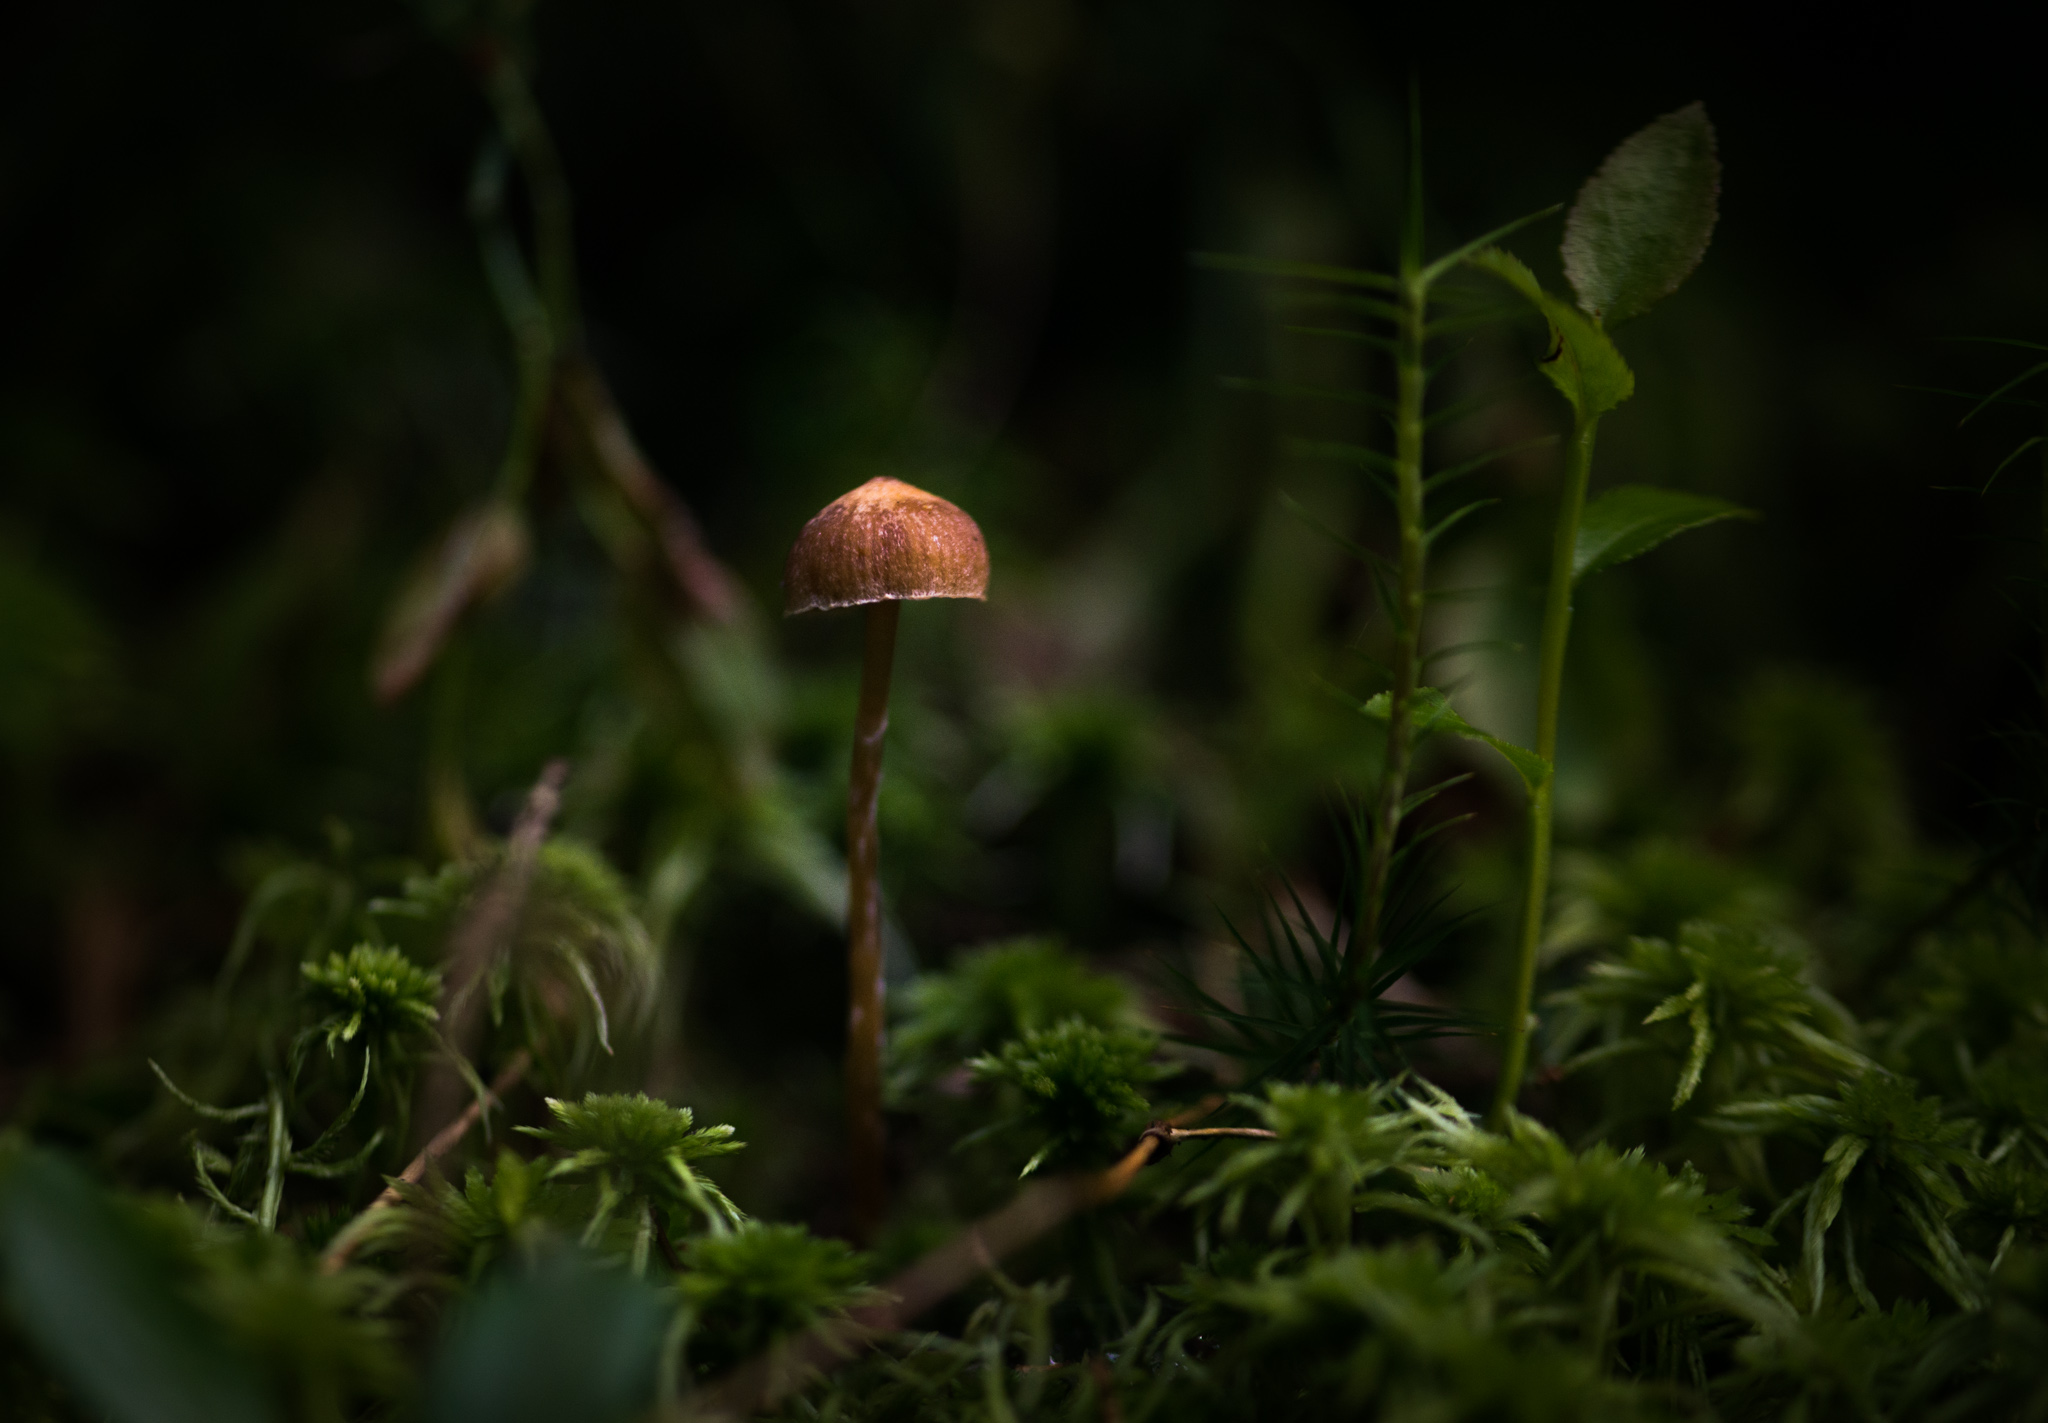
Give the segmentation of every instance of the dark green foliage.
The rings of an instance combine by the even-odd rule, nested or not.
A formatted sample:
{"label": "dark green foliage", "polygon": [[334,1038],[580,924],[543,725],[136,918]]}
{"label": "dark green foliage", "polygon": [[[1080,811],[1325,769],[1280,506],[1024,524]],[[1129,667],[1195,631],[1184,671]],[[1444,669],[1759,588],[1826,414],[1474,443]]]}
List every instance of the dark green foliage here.
{"label": "dark green foliage", "polygon": [[856,1304],[869,1296],[867,1263],[841,1241],[817,1238],[798,1226],[749,1224],[736,1231],[694,1239],[683,1253],[684,1269],[677,1286],[683,1305],[679,1318],[680,1344],[689,1372],[702,1378],[739,1363],[776,1342],[804,1330],[824,1316]]}
{"label": "dark green foliage", "polygon": [[87,1406],[119,1423],[258,1423],[281,1416],[249,1361],[236,1355],[195,1304],[181,1293],[173,1250],[115,1211],[76,1169],[37,1151],[7,1150],[0,1157],[0,1234],[12,1318]]}
{"label": "dark green foliage", "polygon": [[1286,1240],[1297,1228],[1313,1248],[1349,1244],[1356,1200],[1367,1183],[1416,1155],[1415,1122],[1389,1090],[1275,1083],[1262,1099],[1239,1099],[1278,1139],[1233,1146],[1184,1198],[1184,1203],[1201,1209],[1225,1236],[1238,1232],[1248,1207],[1256,1202],[1266,1214],[1265,1234],[1275,1241]]}
{"label": "dark green foliage", "polygon": [[[483,258],[435,278],[475,309],[459,361],[418,354],[433,335],[376,329],[481,411],[429,471],[410,447],[453,416],[404,380],[303,450],[260,448],[267,489],[283,459],[377,471],[293,516],[261,567],[208,594],[221,609],[145,652],[64,565],[63,539],[0,527],[0,801],[8,806],[9,884],[47,879],[17,934],[52,947],[79,1024],[0,1017],[9,1107],[42,1146],[0,1142],[0,1412],[55,1423],[556,1423],[686,1416],[727,1373],[768,1355],[795,1390],[774,1406],[787,1419],[1233,1423],[1245,1419],[1690,1419],[1733,1423],[2048,1417],[2048,1003],[2036,870],[2047,780],[2015,774],[1994,795],[1997,826],[1972,853],[1921,839],[1907,794],[1958,751],[1954,713],[1983,689],[1941,682],[1941,734],[1828,675],[1730,680],[1728,651],[1698,640],[1677,561],[1630,562],[1680,532],[1749,512],[1709,493],[1591,484],[1595,422],[1634,400],[1628,478],[1671,464],[1704,486],[1787,515],[1818,499],[1717,483],[1696,435],[1771,423],[1704,395],[1682,428],[1649,391],[1680,364],[1723,365],[1699,326],[1629,334],[1645,393],[1606,326],[1646,309],[1698,263],[1716,216],[1715,136],[1696,105],[1628,139],[1583,188],[1563,238],[1575,304],[1544,290],[1508,225],[1425,266],[1418,143],[1397,272],[1339,266],[1351,218],[1263,208],[1246,230],[1309,257],[1211,263],[1284,283],[1274,304],[1312,322],[1236,389],[1281,396],[1203,419],[1284,421],[1329,549],[1204,445],[1145,455],[1084,404],[1049,421],[1013,417],[955,358],[997,336],[972,305],[981,277],[1052,230],[990,173],[962,174],[966,295],[947,344],[921,329],[930,312],[841,294],[850,312],[807,316],[776,262],[780,205],[852,269],[901,203],[868,175],[843,185],[875,212],[840,210],[807,118],[778,132],[775,201],[733,201],[692,176],[688,242],[607,255],[774,292],[827,355],[748,347],[690,325],[692,349],[767,375],[743,408],[770,434],[746,452],[697,441],[703,403],[732,392],[664,382],[659,357],[609,328],[623,380],[615,401],[584,338],[566,171],[613,149],[572,63],[547,74],[579,119],[561,145],[548,133],[523,5],[453,5],[429,18],[461,65],[371,35],[318,66],[400,74],[380,95],[476,75],[453,150],[417,145],[442,179],[474,154],[468,233],[437,233],[407,260],[475,239]],[[845,1227],[836,1071],[845,712],[855,692],[832,628],[778,631],[764,614],[785,535],[848,478],[900,472],[958,496],[983,516],[1003,579],[989,608],[908,613],[882,812],[897,1014],[889,1070],[893,1216],[881,1257],[831,1233]],[[905,66],[886,84],[926,102],[957,89],[998,103],[947,130],[948,147],[1050,154],[1057,96],[1122,91],[1116,67],[1061,70],[1134,20],[1117,8],[1001,7],[938,26],[973,34],[971,68]],[[831,74],[777,75],[781,25],[691,16],[691,33],[764,112],[791,94],[829,109]],[[889,1297],[877,1277],[951,1239],[974,1275],[889,1336],[858,1336],[836,1317]],[[1928,549],[1858,551],[1887,669],[1926,640],[1889,585],[1970,587]],[[93,1046],[93,994],[160,931],[176,952],[125,986],[148,1000],[132,1062]],[[720,480],[703,528],[647,463],[619,405]],[[1754,606],[1703,601],[1722,635],[1790,656],[1789,599],[1758,577]],[[213,328],[188,333],[163,405],[232,406]],[[1520,645],[1539,548],[1516,540],[1563,493],[1535,664]],[[338,649],[289,690],[242,643],[296,648],[316,607]],[[136,808],[214,780],[240,788],[174,833]],[[249,707],[304,736],[286,791],[282,750],[240,766]],[[389,1176],[473,1101],[477,1119],[411,1182]],[[532,829],[538,765],[565,756],[554,835]],[[276,835],[219,857],[247,894],[232,934],[214,860],[223,834]],[[1531,878],[1505,987],[1502,888],[1523,863]],[[1178,964],[1203,987],[1170,1003],[1143,998],[1151,962]],[[41,392],[0,402],[0,456],[12,455]],[[945,242],[907,245],[867,287],[893,289]],[[377,243],[295,265],[385,274]],[[186,884],[122,926],[123,883]],[[440,1120],[413,1122],[444,1071],[471,1089]],[[1100,500],[1100,463],[1159,468]],[[1362,110],[1331,130],[1374,156],[1374,120]],[[205,716],[222,667],[243,720]],[[1563,882],[1545,914],[1554,795]],[[1546,1049],[1520,1093],[1501,1056]],[[1373,180],[1345,190],[1344,212],[1384,207]],[[822,1322],[846,1357],[797,1350]],[[1261,906],[1227,932],[1213,900]],[[1588,628],[1564,657],[1576,583]],[[288,847],[333,811],[313,856]],[[1368,809],[1319,833],[1314,809]],[[260,517],[223,494],[208,519]],[[1994,642],[1996,618],[1973,612],[1969,636]]]}
{"label": "dark green foliage", "polygon": [[1556,996],[1558,1049],[1568,1053],[1586,1036],[1598,1030],[1602,1042],[1568,1059],[1564,1069],[1609,1068],[1640,1080],[1647,1060],[1656,1064],[1657,1082],[1672,1082],[1668,1106],[1675,1112],[1706,1086],[1706,1102],[1723,1103],[1740,1094],[1824,1083],[1869,1068],[1869,1060],[1842,1039],[1850,1029],[1846,1016],[1805,978],[1798,955],[1774,943],[1761,931],[1694,920],[1680,927],[1676,944],[1655,938],[1631,938],[1620,959],[1593,963],[1580,984]]}
{"label": "dark green foliage", "polygon": [[459,1185],[437,1176],[424,1185],[403,1184],[398,1191],[407,1209],[390,1212],[380,1235],[419,1253],[456,1278],[472,1284],[511,1248],[535,1248],[546,1233],[546,1218],[537,1209],[536,1197],[545,1183],[546,1163],[528,1163],[509,1150],[500,1150],[489,1174],[477,1165],[468,1166]]}
{"label": "dark green foliage", "polygon": [[1102,1028],[1079,1019],[1069,1019],[1050,1028],[1029,1030],[996,1053],[974,1059],[969,1066],[976,1078],[999,1088],[1001,1119],[986,1131],[1020,1131],[1033,1147],[1019,1174],[1029,1175],[1043,1165],[1096,1164],[1126,1147],[1145,1120],[1149,1106],[1142,1087],[1166,1074],[1152,1061],[1158,1042],[1151,1034],[1128,1028]]}
{"label": "dark green foliage", "polygon": [[1561,860],[1550,943],[1557,948],[1596,946],[1611,952],[1633,935],[1673,940],[1685,922],[1697,919],[1722,925],[1762,927],[1778,920],[1782,895],[1752,870],[1669,837],[1650,836],[1635,841],[1613,856],[1580,853]]}
{"label": "dark green foliage", "polygon": [[359,944],[344,955],[331,953],[324,962],[309,961],[302,965],[308,996],[320,1016],[311,1031],[323,1034],[329,1053],[363,1035],[365,1051],[400,1046],[408,1038],[430,1032],[439,1017],[440,973],[417,966],[398,950]]}
{"label": "dark green foliage", "polygon": [[1128,986],[1112,976],[1091,972],[1077,956],[1048,940],[1022,940],[973,950],[962,955],[944,972],[919,976],[903,996],[901,1015],[889,1042],[891,1083],[899,1095],[921,1086],[1030,1031],[1049,1028],[1071,1019],[1105,1029],[1143,1026]]}
{"label": "dark green foliage", "polygon": [[[1342,912],[1357,900],[1367,830],[1360,811],[1350,818],[1341,907],[1326,929],[1307,909],[1291,884],[1286,887],[1289,905],[1266,898],[1257,941],[1228,924],[1240,953],[1239,1006],[1226,1003],[1184,979],[1199,1010],[1218,1032],[1186,1041],[1241,1060],[1252,1078],[1320,1077],[1352,1085],[1384,1080],[1404,1067],[1409,1051],[1430,1040],[1471,1031],[1477,1025],[1466,1015],[1392,996],[1393,986],[1460,932],[1464,920],[1444,907],[1450,895],[1433,889],[1426,877],[1426,837],[1418,837],[1395,854],[1377,949],[1353,990],[1347,989],[1343,967],[1355,941],[1355,929]],[[1417,793],[1416,802],[1425,803],[1440,787]]]}
{"label": "dark green foliage", "polygon": [[426,1383],[423,1414],[432,1423],[545,1423],[567,1417],[610,1423],[637,1415],[654,1397],[666,1312],[661,1294],[650,1284],[561,1248],[542,1252],[533,1262],[499,1270],[464,1304],[452,1322]]}
{"label": "dark green foliage", "polygon": [[1787,1200],[1787,1205],[1805,1197],[1799,1277],[1809,1309],[1819,1309],[1824,1297],[1828,1236],[1834,1231],[1841,1267],[1851,1290],[1867,1308],[1876,1308],[1859,1260],[1874,1239],[1890,1235],[1893,1248],[1907,1254],[1963,1307],[1973,1307],[1981,1297],[1976,1268],[1965,1258],[1948,1221],[1963,1205],[1962,1183],[1979,1165],[1967,1144],[1972,1134],[1968,1121],[1947,1119],[1939,1100],[1917,1096],[1911,1083],[1879,1070],[1853,1078],[1833,1096],[1801,1094],[1724,1106],[1712,1123],[1721,1130],[1744,1133],[1796,1132],[1823,1149],[1821,1174]]}
{"label": "dark green foliage", "polygon": [[[522,1035],[563,1053],[572,1066],[587,1063],[594,1052],[611,1050],[613,1004],[623,1006],[632,1017],[621,1027],[638,1027],[646,1018],[659,969],[652,942],[618,873],[588,846],[554,838],[543,844],[514,934],[489,963],[484,983],[494,1021],[512,1010],[522,1026]],[[467,861],[450,862],[433,875],[408,878],[401,895],[372,902],[371,909],[399,938],[438,941],[475,902],[502,860],[502,847],[494,847]]]}
{"label": "dark green foliage", "polygon": [[698,1219],[712,1232],[730,1231],[742,1221],[741,1213],[716,1185],[696,1170],[691,1163],[742,1149],[728,1124],[695,1129],[693,1112],[638,1095],[589,1095],[577,1104],[551,1099],[546,1104],[558,1123],[554,1128],[520,1127],[562,1154],[546,1171],[550,1182],[590,1177],[598,1193],[584,1232],[585,1244],[596,1241],[616,1215],[636,1230],[635,1266],[644,1265],[650,1233],[664,1227],[663,1215]]}
{"label": "dark green foliage", "polygon": [[1625,1384],[1603,1378],[1589,1357],[1546,1338],[1528,1299],[1492,1260],[1468,1257],[1446,1262],[1426,1243],[1378,1250],[1348,1249],[1321,1257],[1297,1272],[1263,1268],[1251,1280],[1200,1279],[1190,1288],[1190,1309],[1172,1332],[1176,1351],[1215,1355],[1183,1366],[1189,1375],[1161,1416],[1192,1407],[1225,1417],[1313,1419],[1364,1414],[1387,1419],[1538,1420],[1656,1416],[1647,1399]]}
{"label": "dark green foliage", "polygon": [[380,1273],[354,1269],[329,1274],[294,1241],[269,1233],[208,1231],[197,1240],[199,1276],[194,1295],[237,1350],[262,1362],[272,1391],[288,1417],[312,1423],[343,1423],[368,1405],[405,1396],[412,1381],[401,1356],[394,1325],[376,1315],[378,1300],[389,1287]]}

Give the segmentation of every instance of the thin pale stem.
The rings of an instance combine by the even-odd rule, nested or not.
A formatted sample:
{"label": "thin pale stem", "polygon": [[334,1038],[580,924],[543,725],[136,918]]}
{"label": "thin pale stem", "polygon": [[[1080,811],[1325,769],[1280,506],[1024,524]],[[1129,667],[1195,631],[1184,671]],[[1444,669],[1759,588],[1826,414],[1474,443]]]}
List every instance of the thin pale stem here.
{"label": "thin pale stem", "polygon": [[[1554,767],[1564,662],[1571,620],[1574,553],[1583,512],[1599,416],[1582,417],[1575,425],[1560,498],[1542,626],[1539,659],[1537,754]],[[1545,913],[1551,854],[1554,772],[1539,785],[1529,800],[1530,850],[1522,916],[1516,951],[1514,992],[1508,1021],[1503,1064],[1491,1118],[1498,1124],[1517,1101],[1526,1067],[1537,951]]]}
{"label": "thin pale stem", "polygon": [[864,658],[854,742],[847,814],[849,1001],[846,1065],[851,1201],[856,1236],[863,1243],[873,1240],[886,1210],[885,1143],[881,1082],[884,1026],[882,920],[878,882],[879,841],[877,811],[890,679],[900,604],[890,600],[870,605],[866,613]]}

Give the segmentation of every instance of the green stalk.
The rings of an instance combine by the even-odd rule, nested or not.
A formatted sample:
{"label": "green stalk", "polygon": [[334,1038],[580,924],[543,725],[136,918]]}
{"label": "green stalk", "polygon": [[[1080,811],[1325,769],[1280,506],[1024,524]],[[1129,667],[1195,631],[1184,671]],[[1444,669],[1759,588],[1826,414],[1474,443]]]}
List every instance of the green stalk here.
{"label": "green stalk", "polygon": [[1396,350],[1395,471],[1399,540],[1399,563],[1394,610],[1395,640],[1387,741],[1381,781],[1364,846],[1364,882],[1351,941],[1342,960],[1333,1035],[1349,1023],[1363,997],[1364,967],[1377,949],[1393,855],[1405,797],[1413,743],[1411,711],[1419,676],[1418,644],[1423,611],[1426,544],[1424,531],[1423,410],[1428,378],[1424,360],[1428,291],[1437,269],[1424,269],[1419,94],[1410,84],[1408,189],[1400,259]]}
{"label": "green stalk", "polygon": [[[1598,414],[1575,419],[1556,524],[1540,642],[1536,753],[1554,768],[1563,670],[1571,618],[1574,556],[1587,488],[1599,418]],[[1543,924],[1549,876],[1552,833],[1554,770],[1529,798],[1530,856],[1515,967],[1515,985],[1500,1079],[1491,1117],[1498,1125],[1517,1101],[1526,1065],[1537,951]]]}
{"label": "green stalk", "polygon": [[1426,373],[1422,355],[1428,293],[1418,271],[1404,261],[1397,339],[1397,404],[1394,418],[1397,510],[1400,529],[1399,564],[1394,613],[1395,641],[1386,750],[1380,786],[1365,847],[1364,888],[1343,967],[1343,1016],[1347,1019],[1360,998],[1364,965],[1376,948],[1413,750],[1412,706],[1419,679],[1419,635],[1422,618],[1426,550],[1423,522],[1422,442]]}

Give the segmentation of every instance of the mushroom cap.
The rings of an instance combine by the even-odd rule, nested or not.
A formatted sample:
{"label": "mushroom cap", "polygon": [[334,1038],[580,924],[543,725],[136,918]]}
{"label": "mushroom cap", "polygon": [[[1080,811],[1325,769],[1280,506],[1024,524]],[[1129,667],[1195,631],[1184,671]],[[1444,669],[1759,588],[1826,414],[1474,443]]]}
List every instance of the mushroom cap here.
{"label": "mushroom cap", "polygon": [[887,601],[944,598],[985,598],[989,556],[975,520],[950,502],[894,478],[877,477],[838,498],[808,522],[792,548],[785,569],[786,614]]}

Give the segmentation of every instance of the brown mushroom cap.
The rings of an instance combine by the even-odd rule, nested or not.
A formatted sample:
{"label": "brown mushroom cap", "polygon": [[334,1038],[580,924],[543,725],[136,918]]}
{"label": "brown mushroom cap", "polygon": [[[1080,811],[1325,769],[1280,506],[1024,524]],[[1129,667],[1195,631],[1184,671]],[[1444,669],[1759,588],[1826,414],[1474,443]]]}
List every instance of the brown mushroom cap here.
{"label": "brown mushroom cap", "polygon": [[989,560],[980,530],[972,518],[950,502],[898,480],[880,476],[841,496],[807,523],[788,556],[784,580],[787,614],[886,601],[943,598],[985,598]]}

